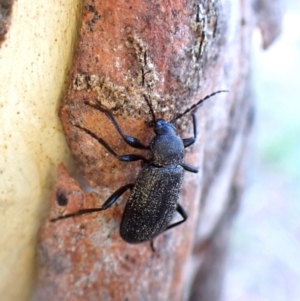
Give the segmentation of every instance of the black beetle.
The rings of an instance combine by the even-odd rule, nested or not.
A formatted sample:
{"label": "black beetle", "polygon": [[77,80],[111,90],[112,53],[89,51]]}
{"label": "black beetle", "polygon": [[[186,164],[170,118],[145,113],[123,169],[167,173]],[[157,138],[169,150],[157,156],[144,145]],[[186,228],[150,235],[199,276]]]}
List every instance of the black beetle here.
{"label": "black beetle", "polygon": [[[125,185],[113,193],[100,208],[94,208],[82,210],[77,213],[62,217],[63,218],[76,215],[105,210],[109,208],[124,192],[130,189],[131,193],[125,208],[120,228],[120,235],[127,243],[139,243],[151,240],[166,230],[170,229],[184,222],[187,218],[187,214],[178,201],[182,185],[184,170],[197,173],[197,169],[183,162],[185,150],[184,149],[194,143],[197,137],[197,130],[195,110],[192,115],[194,136],[186,139],[181,139],[176,133],[176,129],[173,123],[180,118],[189,112],[195,109],[207,99],[219,93],[228,91],[221,90],[208,95],[186,110],[176,116],[169,122],[163,119],[156,119],[152,106],[145,95],[144,96],[153,118],[150,126],[152,126],[156,135],[152,140],[149,146],[144,145],[138,139],[124,134],[111,113],[105,108],[99,104],[95,103],[85,102],[85,104],[103,112],[108,117],[115,127],[126,143],[135,148],[150,150],[152,155],[149,160],[140,155],[133,154],[117,155],[107,143],[89,130],[77,124],[75,126],[90,135],[106,148],[110,153],[121,161],[129,162],[140,160],[144,161],[144,165],[135,183]],[[169,224],[175,212],[176,211],[182,216],[182,220]]]}

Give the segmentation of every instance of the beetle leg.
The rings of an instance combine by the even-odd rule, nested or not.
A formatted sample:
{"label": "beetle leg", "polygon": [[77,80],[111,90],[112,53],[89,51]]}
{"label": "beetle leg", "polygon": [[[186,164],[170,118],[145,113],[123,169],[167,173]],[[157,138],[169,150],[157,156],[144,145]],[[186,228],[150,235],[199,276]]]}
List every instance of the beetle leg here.
{"label": "beetle leg", "polygon": [[165,231],[175,227],[181,224],[187,220],[188,216],[184,208],[178,203],[177,204],[176,211],[182,216],[183,220],[177,222],[168,226]]}
{"label": "beetle leg", "polygon": [[189,138],[182,139],[183,141],[184,146],[185,148],[190,146],[195,143],[195,142],[197,138],[197,123],[195,113],[192,114],[193,122],[193,128],[194,136]]}
{"label": "beetle leg", "polygon": [[144,162],[148,162],[149,160],[144,157],[140,155],[135,154],[131,154],[119,155],[116,153],[114,151],[104,140],[96,136],[94,133],[87,129],[77,124],[75,124],[76,127],[82,130],[91,136],[95,139],[102,145],[106,148],[106,150],[112,154],[114,156],[121,161],[130,162],[134,161],[143,160]]}
{"label": "beetle leg", "polygon": [[143,143],[136,138],[131,136],[125,135],[118,124],[113,116],[109,111],[99,104],[97,103],[93,103],[86,101],[84,103],[104,113],[109,119],[112,122],[116,129],[122,137],[125,142],[129,145],[135,148],[142,149],[149,149],[149,146],[144,145]]}
{"label": "beetle leg", "polygon": [[184,163],[182,163],[181,166],[186,170],[190,172],[197,173],[198,173],[198,169],[188,164]]}
{"label": "beetle leg", "polygon": [[53,222],[57,220],[68,218],[75,216],[91,213],[96,212],[102,211],[107,209],[115,203],[119,197],[129,189],[132,189],[134,185],[133,182],[132,184],[128,184],[124,186],[121,187],[112,194],[105,202],[100,208],[91,208],[79,210],[78,212],[70,214],[65,215],[52,220],[51,221]]}
{"label": "beetle leg", "polygon": [[102,206],[101,209],[104,210],[108,209],[111,205],[113,205],[122,194],[129,189],[132,189],[134,185],[135,184],[131,183],[121,187],[112,194],[105,202]]}

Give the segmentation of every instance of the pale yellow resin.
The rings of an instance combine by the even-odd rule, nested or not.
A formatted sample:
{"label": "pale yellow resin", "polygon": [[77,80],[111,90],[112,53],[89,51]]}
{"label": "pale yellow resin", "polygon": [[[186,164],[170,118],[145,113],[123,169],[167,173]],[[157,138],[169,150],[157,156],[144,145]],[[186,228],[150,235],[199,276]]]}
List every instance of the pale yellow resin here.
{"label": "pale yellow resin", "polygon": [[68,163],[70,157],[57,113],[59,105],[65,86],[67,73],[70,68],[80,20],[81,1],[77,0],[28,1],[24,0],[19,0],[14,3],[11,25],[4,42],[0,48],[0,229],[0,300],[5,301],[23,301],[29,299],[33,286],[36,266],[35,262],[37,231],[43,218],[47,214],[49,193],[54,182],[57,164],[62,161]]}

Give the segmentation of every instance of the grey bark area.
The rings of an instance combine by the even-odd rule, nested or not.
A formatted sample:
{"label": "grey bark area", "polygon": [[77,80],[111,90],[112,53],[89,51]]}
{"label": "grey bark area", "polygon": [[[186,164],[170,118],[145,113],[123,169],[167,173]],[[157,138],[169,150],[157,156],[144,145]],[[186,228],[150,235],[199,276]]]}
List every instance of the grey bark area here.
{"label": "grey bark area", "polygon": [[[263,37],[263,47],[268,47],[280,31],[280,11],[278,1],[272,1],[273,5],[262,0],[226,1],[161,1],[122,2],[116,8],[113,1],[84,1],[81,28],[69,85],[60,111],[60,115],[68,144],[80,170],[89,185],[99,190],[100,200],[95,194],[83,192],[77,183],[60,167],[56,186],[52,194],[50,219],[95,206],[100,206],[115,190],[123,185],[134,182],[141,167],[135,163],[121,163],[110,155],[97,141],[76,127],[76,123],[108,142],[120,154],[132,153],[132,149],[125,144],[105,114],[86,105],[86,101],[100,103],[110,110],[125,133],[134,136],[147,145],[154,134],[145,124],[150,114],[143,95],[151,100],[156,117],[170,120],[207,95],[218,90],[230,90],[207,100],[196,112],[198,135],[196,143],[187,149],[184,161],[198,168],[199,174],[185,172],[179,202],[187,212],[189,217],[185,223],[158,236],[154,241],[155,253],[149,243],[129,245],[120,238],[119,229],[128,194],[109,209],[100,213],[61,219],[54,223],[47,219],[40,233],[37,288],[35,292],[36,300],[70,300],[105,301],[143,300],[178,301],[220,301],[231,222],[239,206],[242,194],[246,184],[248,162],[247,155],[254,114],[251,86],[251,41],[254,28],[259,26]],[[176,123],[180,135],[184,138],[192,137],[191,116],[187,115]],[[278,23],[272,18],[263,17],[276,10]],[[58,200],[68,200],[64,205]]]}
{"label": "grey bark area", "polygon": [[[231,40],[232,45],[228,45],[232,52],[228,55],[232,61],[236,60],[240,63],[235,74],[231,73],[231,78],[240,75],[230,89],[230,93],[234,93],[236,98],[230,110],[229,118],[226,127],[226,133],[213,164],[209,162],[210,154],[209,150],[204,157],[204,168],[200,215],[198,219],[198,230],[193,251],[193,255],[190,259],[191,267],[189,273],[192,277],[192,284],[188,301],[216,301],[222,299],[222,288],[226,266],[226,257],[230,235],[231,223],[238,211],[244,190],[247,184],[247,173],[251,167],[249,160],[249,150],[254,149],[251,145],[251,130],[255,115],[255,109],[253,102],[251,79],[251,43],[253,30],[256,28],[260,31],[262,39],[262,48],[267,49],[280,34],[283,12],[281,0],[274,1],[256,0],[254,1],[244,1],[244,6],[239,8],[240,20],[234,20],[228,15],[231,25],[238,31],[239,41],[235,39]],[[218,123],[218,115],[212,113],[211,119],[212,123]],[[224,51],[223,56],[224,63],[228,59]],[[205,134],[212,139],[221,137]],[[235,42],[239,44],[238,48],[233,49]],[[230,2],[233,6],[238,3]],[[237,55],[236,51],[243,50]],[[195,266],[198,261],[199,265]]]}

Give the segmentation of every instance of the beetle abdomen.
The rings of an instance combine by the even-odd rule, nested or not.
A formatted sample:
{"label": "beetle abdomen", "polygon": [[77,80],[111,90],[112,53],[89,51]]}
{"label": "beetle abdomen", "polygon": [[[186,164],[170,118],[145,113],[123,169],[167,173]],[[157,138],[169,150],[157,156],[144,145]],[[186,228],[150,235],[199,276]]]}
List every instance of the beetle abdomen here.
{"label": "beetle abdomen", "polygon": [[120,229],[120,234],[123,239],[130,243],[137,243],[150,240],[166,229],[172,218],[176,208],[182,184],[184,169],[179,165],[175,167],[158,167],[150,165],[142,169],[137,179],[131,194],[125,208]]}

